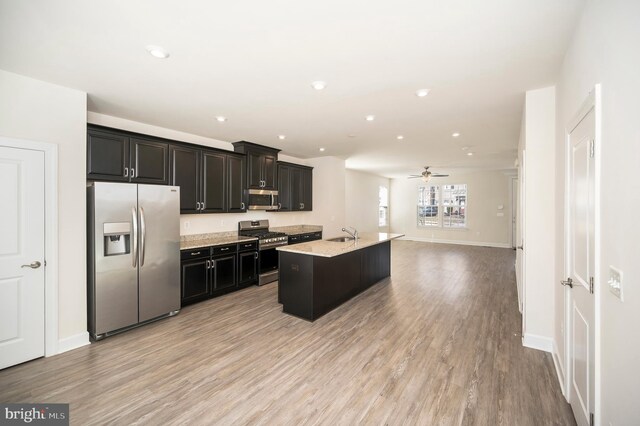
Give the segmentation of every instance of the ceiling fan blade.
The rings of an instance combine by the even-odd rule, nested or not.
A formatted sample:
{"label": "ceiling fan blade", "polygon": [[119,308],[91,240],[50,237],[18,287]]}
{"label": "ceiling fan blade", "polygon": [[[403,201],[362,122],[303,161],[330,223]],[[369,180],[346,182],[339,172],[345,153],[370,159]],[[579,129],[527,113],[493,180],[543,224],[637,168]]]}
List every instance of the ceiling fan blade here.
{"label": "ceiling fan blade", "polygon": [[417,178],[421,178],[423,176],[419,175],[413,175],[411,176],[406,177],[409,179]]}
{"label": "ceiling fan blade", "polygon": [[446,174],[432,174],[431,177],[447,177],[450,175]]}

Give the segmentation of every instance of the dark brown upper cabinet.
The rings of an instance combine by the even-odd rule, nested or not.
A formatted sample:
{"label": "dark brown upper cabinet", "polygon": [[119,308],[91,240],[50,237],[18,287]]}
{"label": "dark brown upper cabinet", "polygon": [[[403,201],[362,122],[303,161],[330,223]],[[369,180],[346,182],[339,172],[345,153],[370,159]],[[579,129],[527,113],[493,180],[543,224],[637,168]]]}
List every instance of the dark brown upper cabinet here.
{"label": "dark brown upper cabinet", "polygon": [[246,186],[246,161],[244,155],[235,155],[227,154],[227,190],[227,212],[246,212],[246,208],[244,194],[244,190]]}
{"label": "dark brown upper cabinet", "polygon": [[226,211],[226,193],[227,189],[226,168],[226,154],[208,151],[202,151],[202,158],[202,202],[201,211],[205,213],[221,213]]}
{"label": "dark brown upper cabinet", "polygon": [[203,149],[196,149],[180,145],[171,145],[170,152],[171,174],[170,184],[180,186],[181,200],[181,213],[205,213],[246,212],[244,197],[244,191],[245,163],[244,156],[232,153]]}
{"label": "dark brown upper cabinet", "polygon": [[279,207],[278,211],[292,211],[291,198],[291,186],[290,182],[291,172],[291,167],[285,164],[280,162],[278,165],[277,176],[278,174],[278,195]]}
{"label": "dark brown upper cabinet", "polygon": [[241,141],[233,143],[235,151],[246,155],[247,163],[246,171],[247,181],[247,187],[250,189],[264,189],[275,190],[277,187],[277,157],[279,150],[245,141]]}
{"label": "dark brown upper cabinet", "polygon": [[170,150],[170,185],[180,186],[180,207],[181,213],[198,213],[200,209],[200,182],[201,150],[178,145],[171,145]]}
{"label": "dark brown upper cabinet", "polygon": [[312,174],[313,168],[286,162],[278,162],[278,199],[280,203],[280,207],[279,211],[312,211]]}
{"label": "dark brown upper cabinet", "polygon": [[130,138],[130,181],[137,183],[159,184],[164,185],[168,184],[168,155],[169,147],[168,143],[154,141],[134,138]]}
{"label": "dark brown upper cabinet", "polygon": [[90,179],[129,182],[129,137],[113,133],[89,129],[87,136],[87,176]]}
{"label": "dark brown upper cabinet", "polygon": [[106,180],[110,181],[161,184],[166,185],[168,181],[168,156],[169,147],[168,143],[149,139],[134,137],[127,133],[112,132],[96,128],[89,128],[87,136],[87,178],[94,180]]}

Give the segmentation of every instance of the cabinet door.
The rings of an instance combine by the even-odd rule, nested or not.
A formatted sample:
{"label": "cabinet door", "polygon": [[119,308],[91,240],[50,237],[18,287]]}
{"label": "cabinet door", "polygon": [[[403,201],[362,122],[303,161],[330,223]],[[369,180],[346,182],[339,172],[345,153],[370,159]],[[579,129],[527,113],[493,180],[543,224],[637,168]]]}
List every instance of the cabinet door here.
{"label": "cabinet door", "polygon": [[168,143],[132,138],[130,140],[130,172],[131,182],[167,185],[168,181]]}
{"label": "cabinet door", "polygon": [[301,169],[302,175],[301,201],[303,205],[302,208],[303,211],[312,211],[312,175],[312,169]]}
{"label": "cabinet door", "polygon": [[266,189],[275,190],[277,186],[277,157],[270,155],[263,155],[263,174],[264,188]]}
{"label": "cabinet door", "polygon": [[302,169],[296,167],[292,167],[290,172],[291,200],[291,210],[296,211],[303,210],[303,181]]}
{"label": "cabinet door", "polygon": [[197,204],[200,200],[200,150],[174,145],[170,146],[170,174],[169,185],[180,186],[180,205],[181,213],[198,213]]}
{"label": "cabinet door", "polygon": [[247,152],[247,184],[249,188],[258,189],[262,189],[262,181],[263,157],[260,153],[254,152]]}
{"label": "cabinet door", "polygon": [[245,252],[238,254],[239,271],[238,284],[241,285],[249,283],[257,280],[258,276],[257,271],[257,262],[258,252]]}
{"label": "cabinet door", "polygon": [[291,211],[292,207],[291,202],[291,186],[290,181],[291,167],[283,165],[279,165],[278,168],[278,188],[277,186],[278,191],[279,211]]}
{"label": "cabinet door", "polygon": [[227,187],[228,191],[227,204],[227,212],[245,212],[246,210],[244,191],[245,185],[245,178],[246,174],[245,167],[245,158],[242,156],[235,156],[229,155],[227,158]]}
{"label": "cabinet door", "polygon": [[203,195],[201,201],[205,204],[201,212],[208,213],[217,213],[224,212],[226,208],[225,196],[226,194],[226,160],[227,156],[225,154],[206,151],[202,151],[202,193]]}
{"label": "cabinet door", "polygon": [[129,138],[126,136],[93,130],[89,130],[87,134],[87,178],[92,179],[129,182]]}
{"label": "cabinet door", "polygon": [[213,272],[213,290],[214,292],[219,290],[228,289],[236,286],[236,253],[228,256],[222,257],[214,258]]}
{"label": "cabinet door", "polygon": [[209,296],[211,289],[208,274],[207,263],[210,261],[206,258],[191,260],[181,262],[181,297],[182,305],[205,299]]}

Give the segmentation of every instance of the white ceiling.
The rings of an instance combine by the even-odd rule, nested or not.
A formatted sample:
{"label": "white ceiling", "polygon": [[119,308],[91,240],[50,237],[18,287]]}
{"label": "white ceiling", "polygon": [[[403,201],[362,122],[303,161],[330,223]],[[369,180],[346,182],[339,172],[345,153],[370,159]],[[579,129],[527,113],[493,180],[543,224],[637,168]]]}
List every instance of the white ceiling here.
{"label": "white ceiling", "polygon": [[[50,1],[0,0],[0,68],[87,92],[92,111],[228,141],[245,140],[280,148],[287,154],[302,157],[332,155],[346,158],[349,167],[389,176],[419,172],[424,164],[446,168],[513,168],[525,90],[552,85],[582,5],[583,0],[424,0],[402,1],[362,0],[180,1],[170,0]],[[150,44],[159,45],[170,51],[170,59],[154,59],[144,48]],[[322,79],[328,84],[324,92],[311,89],[310,83]],[[416,89],[431,88],[429,96],[418,99]],[[469,158],[461,148],[466,145],[476,154]],[[215,121],[217,114],[229,117],[225,124]],[[377,116],[374,122],[364,121],[368,113]],[[455,130],[462,134],[457,140],[450,136]]]}

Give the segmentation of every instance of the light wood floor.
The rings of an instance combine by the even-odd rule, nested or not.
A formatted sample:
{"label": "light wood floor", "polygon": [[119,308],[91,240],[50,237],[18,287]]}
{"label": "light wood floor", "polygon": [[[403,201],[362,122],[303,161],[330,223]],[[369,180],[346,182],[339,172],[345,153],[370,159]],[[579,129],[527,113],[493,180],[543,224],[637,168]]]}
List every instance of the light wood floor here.
{"label": "light wood floor", "polygon": [[255,287],[183,309],[178,316],[52,358],[42,359],[0,371],[0,402],[70,402],[72,424],[261,424],[278,425],[317,424],[437,424],[520,425],[575,424],[570,408],[563,399],[550,354],[521,347],[521,319],[517,309],[513,250],[397,241],[392,245],[392,276],[313,323],[285,315],[276,301],[276,286]]}

